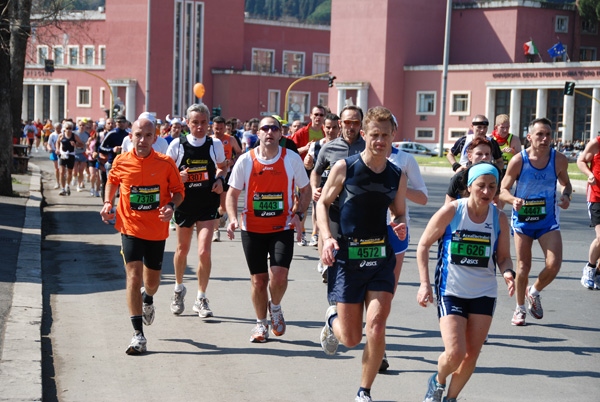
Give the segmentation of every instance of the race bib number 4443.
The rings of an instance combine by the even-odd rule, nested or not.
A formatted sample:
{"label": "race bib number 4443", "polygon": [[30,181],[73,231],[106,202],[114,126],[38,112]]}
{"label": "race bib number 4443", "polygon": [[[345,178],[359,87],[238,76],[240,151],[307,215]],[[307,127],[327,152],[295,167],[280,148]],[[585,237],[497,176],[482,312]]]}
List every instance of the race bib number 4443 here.
{"label": "race bib number 4443", "polygon": [[491,233],[462,230],[457,230],[452,236],[450,247],[451,261],[453,264],[471,267],[487,267],[492,253],[491,240]]}
{"label": "race bib number 4443", "polygon": [[160,204],[160,185],[154,185],[152,186],[131,186],[130,191],[130,206],[132,210],[142,211],[146,211],[153,210],[159,208]]}
{"label": "race bib number 4443", "polygon": [[253,197],[252,204],[255,217],[271,217],[278,216],[282,214],[284,210],[284,205],[283,194],[281,191],[276,193],[255,193]]}

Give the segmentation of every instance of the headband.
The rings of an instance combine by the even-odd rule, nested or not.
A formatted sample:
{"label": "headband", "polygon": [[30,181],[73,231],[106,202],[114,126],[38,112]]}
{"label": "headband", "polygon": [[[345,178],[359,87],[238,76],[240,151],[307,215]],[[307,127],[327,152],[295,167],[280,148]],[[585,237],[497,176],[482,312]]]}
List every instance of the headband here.
{"label": "headband", "polygon": [[470,186],[476,178],[482,175],[489,174],[493,175],[496,179],[497,183],[499,180],[498,171],[494,165],[487,163],[481,163],[472,166],[468,172],[468,179],[467,186]]}

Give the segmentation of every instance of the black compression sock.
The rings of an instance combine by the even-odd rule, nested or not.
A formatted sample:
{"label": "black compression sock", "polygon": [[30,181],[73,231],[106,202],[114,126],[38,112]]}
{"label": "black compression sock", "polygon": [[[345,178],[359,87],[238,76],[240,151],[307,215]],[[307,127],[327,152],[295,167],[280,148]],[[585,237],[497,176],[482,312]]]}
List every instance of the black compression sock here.
{"label": "black compression sock", "polygon": [[140,315],[138,316],[131,316],[131,320],[134,330],[143,334],[143,323],[142,316]]}
{"label": "black compression sock", "polygon": [[153,296],[148,295],[144,290],[143,297],[143,302],[147,304],[153,304]]}
{"label": "black compression sock", "polygon": [[370,393],[371,389],[367,389],[367,388],[360,387],[357,394],[359,397],[362,390],[363,391],[365,395],[370,397]]}

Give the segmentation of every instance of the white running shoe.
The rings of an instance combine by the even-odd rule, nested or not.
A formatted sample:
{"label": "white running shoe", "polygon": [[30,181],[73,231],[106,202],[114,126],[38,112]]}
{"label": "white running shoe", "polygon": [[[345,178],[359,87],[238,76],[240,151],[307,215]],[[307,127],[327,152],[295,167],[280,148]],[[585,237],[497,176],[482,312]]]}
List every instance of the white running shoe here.
{"label": "white running shoe", "polygon": [[582,286],[588,289],[594,289],[595,283],[595,276],[596,268],[593,268],[586,264],[583,270],[581,281]]}
{"label": "white running shoe", "polygon": [[521,309],[517,307],[513,315],[513,317],[511,321],[511,324],[515,326],[523,326],[525,325],[526,311]]}
{"label": "white running shoe", "polygon": [[185,308],[184,301],[184,299],[187,291],[184,285],[183,288],[180,292],[175,291],[172,298],[172,302],[170,308],[171,312],[176,315],[182,314]]}
{"label": "white running shoe", "polygon": [[220,242],[220,230],[218,229],[215,231],[213,231],[212,242]]}
{"label": "white running shoe", "polygon": [[326,312],[325,323],[320,335],[321,345],[323,350],[326,354],[331,356],[336,354],[339,342],[329,324],[329,318],[337,313],[337,306],[329,306]]}
{"label": "white running shoe", "polygon": [[126,349],[126,354],[131,355],[139,355],[147,351],[147,341],[142,333],[134,333],[133,337],[127,350]]}
{"label": "white running shoe", "polygon": [[268,305],[268,309],[271,320],[272,327],[271,332],[276,336],[281,336],[285,333],[286,329],[286,325],[281,308],[276,311],[271,309],[271,302],[269,299]]}
{"label": "white running shoe", "polygon": [[361,391],[355,398],[355,402],[372,402],[372,398],[363,391]]}
{"label": "white running shoe", "polygon": [[262,343],[266,342],[269,336],[268,329],[268,325],[265,325],[261,323],[257,323],[255,327],[252,331],[250,339],[250,342],[257,343]]}
{"label": "white running shoe", "polygon": [[[155,316],[155,306],[152,304],[143,303],[143,313],[142,315],[143,323],[148,326],[152,324],[154,320]],[[140,290],[143,296],[144,292],[145,294],[145,289],[143,286]]]}
{"label": "white running shoe", "polygon": [[317,246],[318,244],[318,234],[313,234],[310,241],[308,244],[308,246]]}
{"label": "white running shoe", "polygon": [[528,287],[526,293],[526,300],[528,304],[528,311],[534,318],[539,319],[543,319],[543,309],[541,303],[541,295],[533,296],[530,295],[530,291],[531,287]]}
{"label": "white running shoe", "polygon": [[193,311],[197,312],[200,318],[205,318],[214,316],[213,315],[213,313],[209,306],[209,300],[206,298],[202,298],[200,299],[196,299],[195,303],[193,307]]}

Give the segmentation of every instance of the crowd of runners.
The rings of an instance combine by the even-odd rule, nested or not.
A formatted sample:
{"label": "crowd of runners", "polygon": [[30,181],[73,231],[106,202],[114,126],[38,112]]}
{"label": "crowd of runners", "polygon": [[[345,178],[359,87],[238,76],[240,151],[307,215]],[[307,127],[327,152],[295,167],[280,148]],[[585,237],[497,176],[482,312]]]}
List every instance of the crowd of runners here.
{"label": "crowd of runners", "polygon": [[[251,298],[257,319],[248,340],[259,344],[287,332],[282,306],[295,246],[318,246],[320,258],[317,268],[327,286],[328,306],[319,339],[325,354],[335,355],[339,344],[354,348],[366,333],[360,382],[355,401],[371,401],[371,388],[377,373],[389,367],[385,352],[386,323],[410,239],[407,199],[417,206],[427,204],[428,192],[414,157],[391,146],[398,129],[394,115],[385,107],[374,107],[365,112],[356,106],[346,106],[337,116],[319,104],[311,109],[309,123],[288,122],[275,115],[247,121],[212,116],[204,103],[189,106],[186,115],[160,120],[145,112],[133,123],[120,116],[97,122],[85,120],[46,124],[47,140],[36,142],[36,127],[24,126],[24,139],[35,149],[45,145],[56,168],[56,188],[60,195],[70,196],[72,187],[103,199],[102,220],[120,232],[127,277],[127,299],[134,335],[125,353],[140,354],[148,349],[143,326],[152,324],[155,314],[153,297],[159,288],[166,239],[172,229],[178,239],[173,262],[176,282],[172,291],[171,312],[178,315],[184,311],[187,292],[184,277],[195,231],[199,263],[196,269],[197,284],[186,284],[197,290],[192,308],[202,318],[214,316],[207,294],[211,273],[212,242],[221,241],[221,227],[229,239],[240,236],[251,279]],[[414,239],[421,285],[415,298],[423,308],[435,302],[444,346],[436,371],[428,379],[424,401],[455,401],[474,370],[493,318],[500,276],[510,296],[516,293],[516,307],[510,324],[524,326],[527,315],[542,320],[541,292],[553,281],[561,267],[563,253],[558,211],[569,207],[572,189],[567,172],[568,159],[553,148],[551,122],[543,118],[530,122],[524,147],[518,137],[509,133],[509,116],[497,115],[492,133],[488,135],[489,119],[481,114],[473,118],[470,133],[456,142],[446,156],[456,174],[450,181],[445,203],[431,218],[420,239]],[[600,274],[597,269],[600,250],[600,136],[587,144],[576,165],[588,178],[588,207],[596,236],[589,248],[589,262],[583,269],[581,284],[586,288],[600,290]],[[530,286],[533,241],[539,241],[546,263]],[[438,261],[429,265],[429,251],[438,242]],[[305,235],[305,220],[312,219],[312,233]],[[515,266],[509,249],[512,236],[516,253]],[[510,217],[502,211],[506,203],[511,207]]]}

